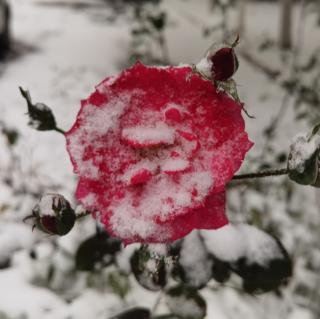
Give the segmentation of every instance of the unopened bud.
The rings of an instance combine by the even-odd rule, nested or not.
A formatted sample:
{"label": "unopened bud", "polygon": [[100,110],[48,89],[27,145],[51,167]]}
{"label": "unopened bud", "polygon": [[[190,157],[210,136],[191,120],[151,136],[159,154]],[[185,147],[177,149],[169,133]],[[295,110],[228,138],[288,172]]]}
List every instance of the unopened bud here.
{"label": "unopened bud", "polygon": [[53,235],[59,235],[61,236],[66,234],[73,228],[76,218],[75,213],[70,204],[62,195],[56,194],[47,194],[42,197],[39,202],[32,211],[32,215],[28,216],[27,219],[32,218],[34,221],[34,227],[46,233]]}

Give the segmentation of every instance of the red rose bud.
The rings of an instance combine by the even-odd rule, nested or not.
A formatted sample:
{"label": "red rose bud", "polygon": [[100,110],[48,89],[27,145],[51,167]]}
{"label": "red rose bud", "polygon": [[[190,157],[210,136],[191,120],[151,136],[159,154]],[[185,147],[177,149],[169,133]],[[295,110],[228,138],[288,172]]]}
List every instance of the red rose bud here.
{"label": "red rose bud", "polygon": [[62,195],[56,194],[47,194],[42,197],[39,202],[34,208],[31,215],[26,218],[33,218],[35,223],[34,222],[34,227],[48,234],[53,235],[59,235],[61,236],[66,234],[73,228],[76,218],[75,213],[70,204]]}
{"label": "red rose bud", "polygon": [[205,57],[194,67],[193,71],[199,74],[203,79],[213,81],[220,81],[222,82],[227,81],[232,78],[239,66],[239,64],[234,48],[238,45],[239,41],[239,35],[231,45],[227,44],[216,43],[211,46],[206,53]]}
{"label": "red rose bud", "polygon": [[212,76],[213,79],[219,81],[225,81],[229,79],[234,75],[237,70],[239,65],[238,60],[233,47],[232,46],[228,47],[227,46],[218,50],[212,55],[208,57],[210,61],[212,64],[211,68]]}

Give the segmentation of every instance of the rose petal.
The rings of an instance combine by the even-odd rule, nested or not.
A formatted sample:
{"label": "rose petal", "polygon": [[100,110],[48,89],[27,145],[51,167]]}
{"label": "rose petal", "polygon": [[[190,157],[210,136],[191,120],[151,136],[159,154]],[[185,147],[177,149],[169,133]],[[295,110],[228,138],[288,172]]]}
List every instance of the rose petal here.
{"label": "rose petal", "polygon": [[135,185],[147,183],[151,178],[152,177],[152,173],[150,170],[146,169],[141,169],[132,176],[130,180],[130,185]]}

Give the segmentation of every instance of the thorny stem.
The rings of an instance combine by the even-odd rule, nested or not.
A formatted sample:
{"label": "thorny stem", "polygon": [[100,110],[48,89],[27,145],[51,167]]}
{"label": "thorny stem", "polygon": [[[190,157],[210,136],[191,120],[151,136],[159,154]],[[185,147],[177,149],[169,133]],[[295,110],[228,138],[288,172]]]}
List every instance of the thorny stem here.
{"label": "thorny stem", "polygon": [[258,172],[256,173],[251,173],[235,175],[232,179],[233,180],[251,179],[268,177],[275,176],[287,175],[288,174],[288,170],[285,168],[282,169],[272,170]]}

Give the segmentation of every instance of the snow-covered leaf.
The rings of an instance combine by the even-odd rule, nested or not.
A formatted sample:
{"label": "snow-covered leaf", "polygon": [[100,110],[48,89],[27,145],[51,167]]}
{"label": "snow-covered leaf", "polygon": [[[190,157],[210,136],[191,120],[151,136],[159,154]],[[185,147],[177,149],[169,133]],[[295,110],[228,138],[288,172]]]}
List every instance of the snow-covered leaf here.
{"label": "snow-covered leaf", "polygon": [[85,240],[79,247],[76,253],[75,261],[77,270],[87,271],[91,271],[98,267],[104,267],[110,265],[114,260],[114,255],[119,251],[121,246],[121,242],[116,239],[111,237],[105,232],[101,232]]}
{"label": "snow-covered leaf", "polygon": [[318,130],[316,125],[310,137],[306,134],[300,134],[296,136],[293,142],[290,147],[290,151],[288,159],[288,167],[289,175],[290,179],[294,181],[299,184],[306,185],[315,185],[319,172],[319,158],[320,136],[317,134]]}
{"label": "snow-covered leaf", "polygon": [[146,245],[142,245],[140,249],[136,250],[131,259],[131,268],[134,275],[139,284],[145,288],[149,290],[154,291],[160,290],[166,285],[167,281],[167,275],[164,258],[163,256],[160,256],[150,251]]}
{"label": "snow-covered leaf", "polygon": [[196,289],[188,286],[181,285],[177,285],[167,290],[166,295],[166,300],[168,307],[173,314],[181,318],[186,319],[203,319],[206,315],[206,307],[207,309],[206,303],[202,296],[198,293]]}
{"label": "snow-covered leaf", "polygon": [[194,231],[184,239],[181,247],[179,260],[174,269],[174,274],[180,277],[181,280],[186,284],[199,289],[204,287],[211,278],[212,261],[209,257],[207,250],[202,240],[197,231]]}
{"label": "snow-covered leaf", "polygon": [[265,292],[278,289],[282,285],[287,283],[292,274],[292,263],[289,254],[279,240],[256,228],[248,225],[241,225],[240,228],[247,246],[246,255],[239,259],[236,263],[232,264],[232,268],[243,280],[243,286],[244,290],[250,293],[257,292]]}
{"label": "snow-covered leaf", "polygon": [[255,227],[243,224],[236,225],[228,225],[216,231],[200,231],[203,237],[207,248],[217,261],[224,263],[226,273],[220,276],[225,275],[225,279],[228,279],[228,267],[244,279],[244,287],[246,291],[268,291],[276,289],[288,280],[292,273],[292,264],[289,255],[279,240],[262,231]]}

